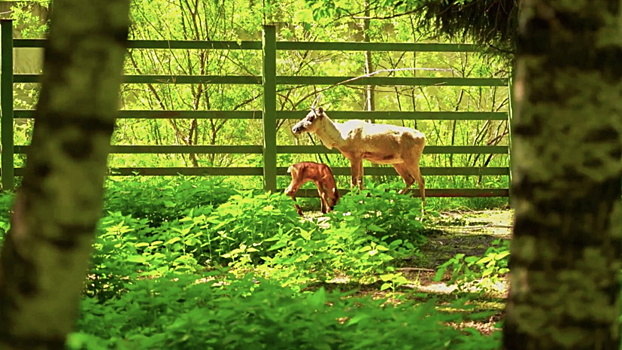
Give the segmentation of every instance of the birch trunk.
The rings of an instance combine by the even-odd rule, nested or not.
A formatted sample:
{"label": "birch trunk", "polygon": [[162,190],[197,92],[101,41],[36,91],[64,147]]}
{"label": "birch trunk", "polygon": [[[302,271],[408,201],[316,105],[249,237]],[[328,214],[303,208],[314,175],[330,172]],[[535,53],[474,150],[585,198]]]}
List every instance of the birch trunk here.
{"label": "birch trunk", "polygon": [[64,349],[65,338],[74,325],[89,260],[94,229],[102,211],[103,184],[106,168],[106,162],[118,104],[118,94],[128,29],[129,0],[56,0],[53,5],[49,40],[45,49],[42,88],[36,115],[32,142],[28,152],[28,159],[21,187],[17,191],[11,228],[4,240],[0,258],[0,349]]}

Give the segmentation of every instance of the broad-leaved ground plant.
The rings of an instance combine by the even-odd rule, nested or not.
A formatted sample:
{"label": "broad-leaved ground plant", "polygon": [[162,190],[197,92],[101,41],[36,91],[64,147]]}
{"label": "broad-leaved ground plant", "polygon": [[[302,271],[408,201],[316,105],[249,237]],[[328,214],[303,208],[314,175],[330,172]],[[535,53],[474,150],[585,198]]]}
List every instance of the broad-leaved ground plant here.
{"label": "broad-leaved ground plant", "polygon": [[462,321],[462,316],[457,312],[447,313],[439,312],[432,301],[418,305],[411,302],[392,304],[383,299],[375,300],[369,297],[356,297],[337,291],[328,292],[323,289],[302,293],[262,278],[251,275],[224,283],[217,274],[210,274],[207,279],[199,280],[190,275],[173,278],[143,279],[135,282],[123,296],[102,302],[90,298],[83,301],[76,333],[71,334],[68,349],[223,349],[361,349],[481,350],[498,348],[499,332],[492,336],[485,336],[474,330],[460,330],[450,325]]}

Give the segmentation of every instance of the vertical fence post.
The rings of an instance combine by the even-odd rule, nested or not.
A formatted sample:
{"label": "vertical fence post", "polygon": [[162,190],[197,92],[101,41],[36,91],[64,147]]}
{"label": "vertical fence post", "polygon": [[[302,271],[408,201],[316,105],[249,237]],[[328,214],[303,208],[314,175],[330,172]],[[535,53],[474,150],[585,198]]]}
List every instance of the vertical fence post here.
{"label": "vertical fence post", "polygon": [[276,27],[271,25],[266,25],[263,29],[262,56],[263,62],[262,78],[263,88],[263,138],[264,142],[263,147],[263,182],[264,190],[269,191],[276,191],[276,174],[277,156],[276,145],[277,141],[276,136],[276,36]]}
{"label": "vertical fence post", "polygon": [[12,20],[0,20],[0,27],[0,105],[1,113],[0,124],[1,164],[2,190],[14,190],[14,134],[13,111],[13,55]]}

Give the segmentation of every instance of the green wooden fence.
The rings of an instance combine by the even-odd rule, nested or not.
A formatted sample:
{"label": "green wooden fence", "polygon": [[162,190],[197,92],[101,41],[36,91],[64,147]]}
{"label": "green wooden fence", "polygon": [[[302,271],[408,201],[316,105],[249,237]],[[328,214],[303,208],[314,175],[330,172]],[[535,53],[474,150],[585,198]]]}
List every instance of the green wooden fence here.
{"label": "green wooden fence", "polygon": [[[307,111],[277,111],[277,86],[285,84],[306,85],[331,85],[353,78],[346,76],[277,76],[277,50],[393,51],[424,52],[473,52],[478,49],[473,45],[463,44],[366,43],[356,42],[339,43],[297,42],[277,41],[275,27],[265,26],[262,41],[161,41],[145,40],[129,41],[129,48],[156,49],[198,49],[261,50],[263,63],[262,76],[182,76],[160,75],[125,75],[124,83],[215,84],[254,84],[263,86],[263,111],[183,111],[143,110],[121,111],[119,118],[261,119],[263,123],[263,145],[197,145],[193,146],[177,145],[113,145],[111,153],[263,154],[263,167],[139,167],[110,169],[113,175],[210,175],[227,176],[250,175],[263,176],[264,190],[277,191],[277,177],[286,175],[286,167],[277,167],[277,154],[292,153],[306,154],[339,153],[321,146],[299,146],[277,145],[277,119],[301,119]],[[1,55],[0,76],[1,138],[1,166],[2,188],[6,190],[14,189],[15,177],[23,175],[23,168],[14,168],[14,155],[26,153],[27,145],[14,145],[14,118],[33,118],[34,110],[13,110],[13,84],[18,83],[37,83],[41,79],[39,74],[13,74],[13,48],[43,48],[45,39],[12,39],[12,21],[3,19],[0,23]],[[390,77],[367,77],[348,82],[348,85],[489,86],[508,86],[508,80],[497,78],[458,78]],[[507,120],[509,115],[505,112],[418,112],[374,111],[365,113],[365,119],[392,120]],[[422,167],[423,176],[446,175],[510,175],[508,167]],[[424,154],[509,154],[509,146],[441,146],[427,145]],[[427,196],[460,197],[477,197],[509,196],[508,188],[483,189],[431,189],[426,190]],[[365,175],[395,175],[393,168],[383,167],[365,167]],[[339,119],[361,118],[361,112],[341,111],[330,111],[332,118]],[[333,172],[337,175],[348,175],[351,171],[345,167],[335,167]],[[315,190],[301,190],[300,196],[314,196]],[[413,190],[413,195],[418,195],[418,190]]]}

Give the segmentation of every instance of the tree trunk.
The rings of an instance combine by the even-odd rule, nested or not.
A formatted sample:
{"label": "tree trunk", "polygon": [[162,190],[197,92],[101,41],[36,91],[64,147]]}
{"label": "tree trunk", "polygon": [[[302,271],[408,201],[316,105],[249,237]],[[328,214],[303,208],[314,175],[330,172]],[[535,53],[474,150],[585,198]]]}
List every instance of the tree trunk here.
{"label": "tree trunk", "polygon": [[[364,15],[365,17],[363,21],[363,42],[371,42],[370,34],[369,33],[371,29],[371,19],[370,21],[371,13],[370,5],[369,1],[365,1],[364,6]],[[375,85],[366,85],[365,109],[368,111],[375,111],[376,107],[375,102]],[[365,74],[369,74],[374,71],[373,62],[372,51],[365,51]]]}
{"label": "tree trunk", "polygon": [[515,109],[513,131],[513,199],[516,212],[511,254],[511,283],[504,330],[504,348],[509,349],[618,349],[620,338],[619,309],[622,221],[621,195],[622,177],[622,106],[619,101],[622,91],[620,8],[621,1],[594,0],[588,1],[524,0],[522,4],[515,85]]}
{"label": "tree trunk", "polygon": [[55,0],[51,17],[50,37],[44,55],[44,74],[31,145],[28,150],[27,164],[21,187],[17,190],[11,227],[4,241],[0,258],[0,349],[64,349],[65,338],[74,325],[88,264],[94,230],[102,209],[103,185],[110,140],[114,127],[114,116],[118,107],[118,94],[129,21],[129,0]]}

